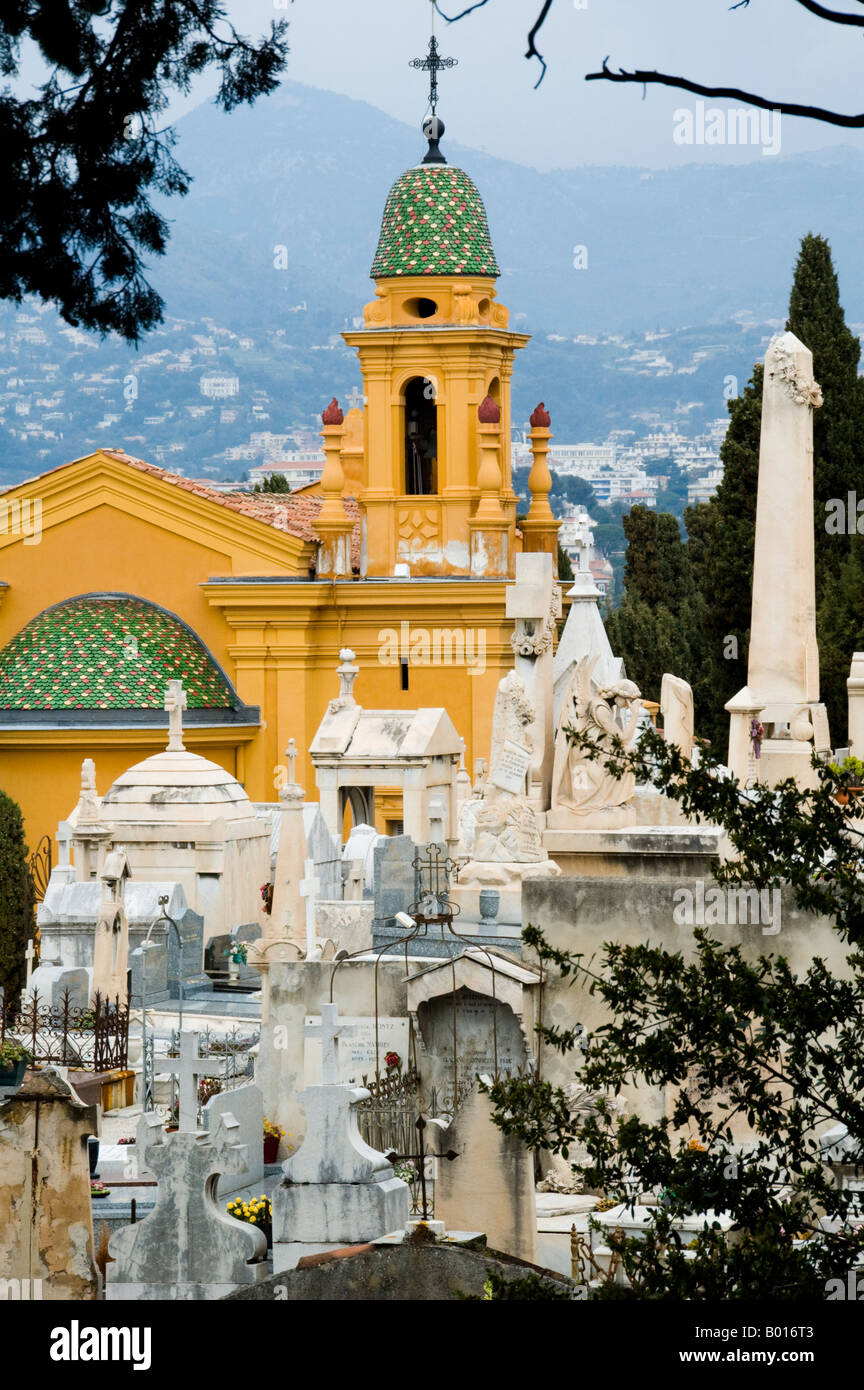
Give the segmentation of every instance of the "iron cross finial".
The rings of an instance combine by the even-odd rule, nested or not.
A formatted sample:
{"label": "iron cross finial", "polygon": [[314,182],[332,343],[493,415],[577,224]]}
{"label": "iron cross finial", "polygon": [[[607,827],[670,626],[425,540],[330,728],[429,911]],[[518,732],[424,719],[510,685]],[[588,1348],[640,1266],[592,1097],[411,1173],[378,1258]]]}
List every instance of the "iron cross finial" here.
{"label": "iron cross finial", "polygon": [[428,71],[430,75],[430,92],[429,99],[432,115],[436,114],[438,98],[438,71],[452,68],[457,65],[458,60],[453,58],[445,58],[440,55],[436,38],[433,34],[430,38],[428,54],[423,57],[411,60],[409,65],[416,69]]}

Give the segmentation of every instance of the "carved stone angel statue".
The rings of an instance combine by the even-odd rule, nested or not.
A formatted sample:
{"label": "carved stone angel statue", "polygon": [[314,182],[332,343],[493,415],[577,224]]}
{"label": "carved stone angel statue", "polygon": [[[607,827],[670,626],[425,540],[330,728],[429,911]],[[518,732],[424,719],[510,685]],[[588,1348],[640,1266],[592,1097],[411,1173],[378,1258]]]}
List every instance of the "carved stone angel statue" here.
{"label": "carved stone angel statue", "polygon": [[[617,737],[628,751],[634,742],[640,715],[640,691],[632,681],[623,680],[594,692],[590,676],[599,657],[595,654],[583,657],[577,664],[563,702],[556,733],[551,802],[553,808],[562,807],[581,815],[597,810],[621,806],[633,797],[636,777],[630,772],[617,777],[607,771],[604,754],[613,754],[613,742]],[[592,759],[580,748],[571,744],[565,731],[568,726],[587,735],[600,750],[600,756]]]}

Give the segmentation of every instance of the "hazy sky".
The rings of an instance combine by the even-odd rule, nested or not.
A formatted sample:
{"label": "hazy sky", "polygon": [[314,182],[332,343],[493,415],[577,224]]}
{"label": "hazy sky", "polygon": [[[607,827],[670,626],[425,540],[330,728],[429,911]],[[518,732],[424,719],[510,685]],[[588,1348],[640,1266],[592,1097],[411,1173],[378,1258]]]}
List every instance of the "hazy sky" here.
{"label": "hazy sky", "polygon": [[[587,72],[599,70],[607,54],[612,67],[655,69],[710,85],[731,85],[763,95],[855,113],[863,108],[864,30],[826,23],[792,0],[752,0],[743,8],[730,10],[731,0],[556,0],[537,41],[549,64],[542,85],[534,90],[540,66],[524,59],[528,31],[541,6],[541,0],[489,0],[456,24],[434,17],[442,52],[458,59],[459,67],[441,77],[440,112],[456,142],[544,169],[583,164],[623,164],[663,167],[687,162],[765,160],[760,145],[676,144],[674,111],[696,105],[700,98],[661,87],[642,88],[583,80]],[[409,67],[409,60],[426,50],[433,8],[430,0],[224,0],[225,7],[242,33],[264,33],[271,18],[286,17],[290,24],[290,77],[367,102],[406,122],[420,122],[426,109],[427,78]],[[864,148],[864,133],[786,116],[780,130],[780,156],[842,144]],[[204,98],[215,82],[205,80],[192,97],[172,102],[171,114],[176,117]],[[864,17],[859,0],[827,0],[830,7]],[[438,0],[444,14],[457,15],[470,0]],[[34,80],[39,69],[28,52],[21,76]]]}
{"label": "hazy sky", "polygon": [[[790,0],[751,0],[750,6],[730,12],[730,0],[556,0],[537,42],[550,65],[542,86],[532,90],[540,69],[524,60],[527,30],[540,7],[539,0],[488,0],[485,6],[457,23],[434,22],[443,53],[458,58],[460,67],[442,75],[440,113],[458,142],[543,168],[589,163],[664,166],[692,160],[765,159],[759,147],[681,146],[673,143],[673,111],[699,100],[684,93],[650,87],[644,100],[641,88],[584,81],[584,73],[599,69],[607,53],[612,65],[667,71],[709,84],[733,85],[762,94],[855,112],[864,108],[861,77],[864,60],[864,31],[825,23]],[[424,52],[430,26],[431,0],[296,0],[283,9],[282,0],[229,0],[228,9],[247,33],[279,14],[290,20],[291,77],[363,100],[407,122],[419,121],[425,109],[425,77],[409,69],[407,60]],[[786,117],[782,124],[782,154],[842,143],[862,147],[864,133]],[[458,14],[468,0],[438,0],[445,14]],[[862,15],[856,0],[832,0],[834,7]]]}

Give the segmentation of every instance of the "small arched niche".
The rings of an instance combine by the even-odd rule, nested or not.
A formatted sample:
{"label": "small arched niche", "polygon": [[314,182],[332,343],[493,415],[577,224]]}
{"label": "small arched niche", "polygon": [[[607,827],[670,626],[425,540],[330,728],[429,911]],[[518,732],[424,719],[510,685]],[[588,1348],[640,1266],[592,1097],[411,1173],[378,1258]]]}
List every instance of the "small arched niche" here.
{"label": "small arched niche", "polygon": [[438,303],[433,299],[423,296],[410,298],[403,302],[403,310],[409,317],[419,320],[424,320],[434,317],[438,312]]}
{"label": "small arched niche", "polygon": [[414,377],[407,382],[403,390],[404,417],[405,495],[436,495],[438,488],[437,406],[434,380],[428,377]]}

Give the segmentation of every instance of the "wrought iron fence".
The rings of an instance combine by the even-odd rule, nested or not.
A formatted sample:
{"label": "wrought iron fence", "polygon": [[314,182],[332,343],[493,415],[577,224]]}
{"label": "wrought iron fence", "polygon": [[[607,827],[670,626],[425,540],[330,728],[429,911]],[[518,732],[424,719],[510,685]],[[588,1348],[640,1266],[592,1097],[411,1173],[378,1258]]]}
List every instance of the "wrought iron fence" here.
{"label": "wrought iron fence", "polygon": [[397,1074],[370,1078],[363,1076],[361,1085],[370,1092],[368,1099],[361,1100],[357,1107],[359,1127],[364,1140],[379,1152],[406,1153],[416,1138],[414,1127],[417,1117],[419,1102],[420,1078],[414,1070],[408,1070]]}
{"label": "wrought iron fence", "polygon": [[[244,1033],[235,1026],[228,1034],[215,1034],[208,1028],[199,1032],[199,1056],[204,1057],[220,1057],[224,1059],[221,1073],[216,1077],[201,1078],[198,1091],[198,1120],[201,1124],[203,1108],[209,1098],[217,1093],[231,1091],[254,1078],[254,1057],[251,1050],[260,1040],[260,1032]],[[179,1115],[179,1090],[176,1072],[170,1076],[170,1098],[168,1104],[157,1104],[155,1100],[155,1077],[169,1069],[164,1063],[180,1057],[180,1029],[171,1029],[167,1053],[156,1053],[152,1032],[149,1038],[150,1054],[145,1063],[144,1107],[171,1120]]]}
{"label": "wrought iron fence", "polygon": [[117,997],[112,1001],[97,994],[89,1007],[73,1005],[67,988],[58,1004],[42,1003],[37,989],[23,1002],[0,1013],[0,1042],[13,1037],[27,1049],[33,1062],[44,1065],[56,1064],[86,1071],[101,1072],[128,1067],[129,1003]]}
{"label": "wrought iron fence", "polygon": [[40,903],[44,898],[52,868],[52,840],[47,834],[41,837],[35,849],[29,857],[28,866],[33,889],[34,902]]}

